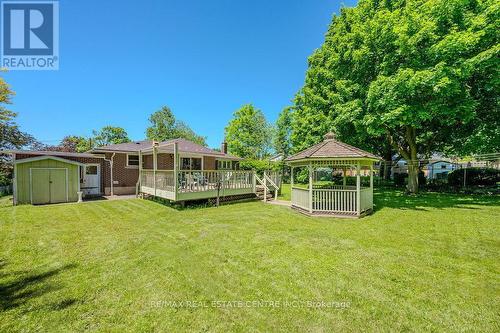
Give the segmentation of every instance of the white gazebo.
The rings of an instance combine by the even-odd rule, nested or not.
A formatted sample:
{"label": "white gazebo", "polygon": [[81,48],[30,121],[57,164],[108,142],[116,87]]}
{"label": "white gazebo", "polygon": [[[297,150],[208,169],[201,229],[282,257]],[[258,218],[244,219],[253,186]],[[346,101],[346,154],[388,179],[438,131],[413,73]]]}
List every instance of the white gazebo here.
{"label": "white gazebo", "polygon": [[[327,133],[322,142],[289,157],[285,160],[291,167],[291,198],[292,208],[313,216],[361,217],[372,212],[373,208],[373,166],[380,158],[370,153],[336,140],[334,133]],[[307,177],[307,184],[296,184],[295,179],[299,174],[303,178]],[[366,180],[366,184],[362,184],[362,180]],[[302,169],[298,173],[296,169]]]}

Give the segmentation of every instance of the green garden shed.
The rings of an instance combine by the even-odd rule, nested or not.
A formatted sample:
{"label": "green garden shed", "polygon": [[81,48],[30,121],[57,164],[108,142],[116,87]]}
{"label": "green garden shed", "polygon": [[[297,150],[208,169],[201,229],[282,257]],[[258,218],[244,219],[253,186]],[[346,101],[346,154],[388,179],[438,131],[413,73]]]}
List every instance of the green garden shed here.
{"label": "green garden shed", "polygon": [[41,156],[23,159],[14,161],[14,204],[44,204],[70,202],[77,202],[80,189],[80,182],[81,168],[84,164],[74,161],[52,156]]}

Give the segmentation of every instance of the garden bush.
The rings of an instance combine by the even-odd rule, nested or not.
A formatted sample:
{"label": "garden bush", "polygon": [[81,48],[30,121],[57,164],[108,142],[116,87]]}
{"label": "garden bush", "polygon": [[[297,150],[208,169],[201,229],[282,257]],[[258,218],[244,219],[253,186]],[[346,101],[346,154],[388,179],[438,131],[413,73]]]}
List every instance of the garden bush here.
{"label": "garden bush", "polygon": [[448,174],[448,184],[452,186],[464,186],[464,173],[466,176],[466,186],[473,185],[489,186],[496,185],[500,180],[500,170],[495,169],[491,168],[467,168],[463,169],[458,169],[453,171]]}

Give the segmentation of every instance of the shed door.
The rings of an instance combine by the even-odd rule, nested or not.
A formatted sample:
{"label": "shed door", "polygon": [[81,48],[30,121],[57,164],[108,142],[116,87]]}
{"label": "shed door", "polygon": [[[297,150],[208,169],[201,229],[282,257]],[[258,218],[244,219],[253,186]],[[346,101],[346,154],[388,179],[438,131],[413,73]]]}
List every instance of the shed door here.
{"label": "shed door", "polygon": [[31,188],[32,194],[32,204],[45,204],[50,203],[50,169],[31,169],[31,180],[32,184]]}
{"label": "shed door", "polygon": [[67,198],[66,169],[31,169],[32,185],[32,204],[39,204],[56,203],[67,202]]}
{"label": "shed door", "polygon": [[50,172],[50,203],[56,203],[67,202],[67,198],[66,173],[66,169],[51,169]]}

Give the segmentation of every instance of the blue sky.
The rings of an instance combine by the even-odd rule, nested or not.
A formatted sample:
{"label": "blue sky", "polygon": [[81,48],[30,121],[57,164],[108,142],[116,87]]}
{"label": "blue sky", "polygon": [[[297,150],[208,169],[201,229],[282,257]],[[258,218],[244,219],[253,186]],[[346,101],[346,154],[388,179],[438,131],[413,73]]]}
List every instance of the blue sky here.
{"label": "blue sky", "polygon": [[18,122],[22,129],[46,144],[55,144],[66,135],[89,136],[93,130],[108,125],[120,126],[126,129],[132,140],[142,139],[148,123],[148,116],[163,105],[168,105],[178,118],[186,122],[199,134],[207,137],[209,146],[218,147],[223,137],[224,128],[235,110],[245,103],[252,103],[264,112],[268,120],[274,122],[281,109],[290,104],[293,97],[303,84],[308,56],[321,45],[333,14],[338,13],[341,6],[353,6],[356,1],[312,0],[263,1],[259,0],[152,0],[134,1],[60,0],[60,71],[13,71],[3,74],[16,93],[11,110],[19,113]]}

